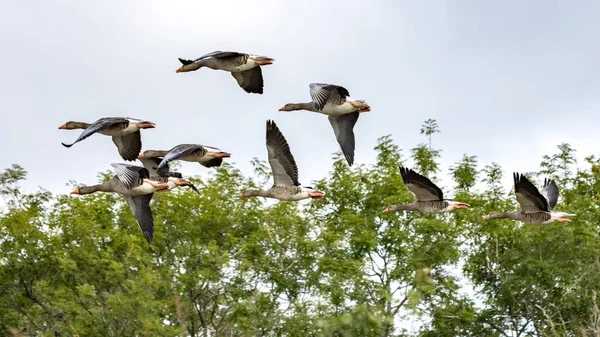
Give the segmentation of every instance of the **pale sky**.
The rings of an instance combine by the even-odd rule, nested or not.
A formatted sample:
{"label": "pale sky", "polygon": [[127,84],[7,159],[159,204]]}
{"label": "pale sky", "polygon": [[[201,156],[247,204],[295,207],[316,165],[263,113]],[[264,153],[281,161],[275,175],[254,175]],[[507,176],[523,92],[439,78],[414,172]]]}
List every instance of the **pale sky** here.
{"label": "pale sky", "polygon": [[[331,153],[340,150],[325,115],[302,111],[288,113],[277,110],[286,103],[310,101],[308,84],[317,81],[345,86],[353,98],[366,99],[373,111],[361,115],[356,126],[356,164],[374,163],[376,138],[389,133],[402,149],[409,149],[426,140],[418,132],[424,119],[437,119],[443,133],[434,137],[433,147],[442,149],[444,171],[438,175],[443,181],[448,166],[466,154],[479,156],[481,166],[496,161],[504,167],[508,186],[511,171],[536,171],[542,155],[555,152],[555,145],[566,141],[578,150],[578,158],[599,153],[600,97],[600,19],[600,1],[361,1],[351,0],[329,1],[99,1],[0,1],[0,105],[3,152],[0,170],[16,162],[30,172],[24,187],[31,192],[41,186],[54,192],[70,192],[65,185],[70,179],[87,184],[95,183],[97,172],[111,169],[110,162],[123,162],[109,136],[95,135],[67,149],[59,143],[74,141],[81,131],[57,130],[58,126],[70,120],[92,122],[104,116],[127,116],[156,122],[157,128],[142,131],[143,149],[168,149],[180,143],[198,143],[215,146],[233,154],[230,161],[249,175],[253,156],[266,160],[265,119],[274,119],[286,137],[299,166],[300,182],[306,185],[325,176],[331,168]],[[176,74],[180,57],[191,59],[215,50],[247,52],[276,58],[274,64],[263,67],[264,95],[246,94],[229,73],[207,69]],[[209,170],[195,163],[183,163],[183,175],[206,174]]]}

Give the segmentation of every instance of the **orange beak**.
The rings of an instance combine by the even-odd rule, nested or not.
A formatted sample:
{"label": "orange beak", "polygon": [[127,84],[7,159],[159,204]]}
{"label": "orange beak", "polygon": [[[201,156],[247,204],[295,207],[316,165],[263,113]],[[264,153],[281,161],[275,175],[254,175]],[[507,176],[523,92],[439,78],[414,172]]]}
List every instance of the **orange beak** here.
{"label": "orange beak", "polygon": [[231,154],[226,152],[215,152],[217,153],[213,153],[213,156],[217,158],[227,158],[231,157]]}
{"label": "orange beak", "polygon": [[456,209],[467,209],[469,208],[468,205],[464,204],[455,204],[454,207]]}
{"label": "orange beak", "polygon": [[148,122],[140,122],[142,123],[137,123],[136,126],[141,129],[144,129],[155,128],[155,124]]}
{"label": "orange beak", "polygon": [[383,210],[383,213],[389,213],[389,209],[387,208]]}
{"label": "orange beak", "polygon": [[490,215],[486,215],[484,216],[483,217],[484,220],[489,220],[491,218]]}
{"label": "orange beak", "polygon": [[138,155],[138,159],[145,159],[145,157],[144,153],[142,153]]}
{"label": "orange beak", "polygon": [[65,124],[64,124],[60,126],[59,125],[58,129],[67,129],[67,125]]}
{"label": "orange beak", "polygon": [[69,194],[80,194],[79,187],[78,187]]}
{"label": "orange beak", "polygon": [[182,66],[176,70],[176,73],[183,72],[183,66]]}
{"label": "orange beak", "polygon": [[194,185],[190,182],[186,180],[176,180],[175,183],[176,185],[181,186],[191,186]]}
{"label": "orange beak", "polygon": [[308,192],[309,196],[313,199],[321,199],[323,198],[325,194],[321,192]]}
{"label": "orange beak", "polygon": [[285,105],[284,107],[281,108],[277,111],[287,111],[285,109]]}
{"label": "orange beak", "polygon": [[238,198],[242,198],[243,196],[243,195],[241,192],[238,196]]}

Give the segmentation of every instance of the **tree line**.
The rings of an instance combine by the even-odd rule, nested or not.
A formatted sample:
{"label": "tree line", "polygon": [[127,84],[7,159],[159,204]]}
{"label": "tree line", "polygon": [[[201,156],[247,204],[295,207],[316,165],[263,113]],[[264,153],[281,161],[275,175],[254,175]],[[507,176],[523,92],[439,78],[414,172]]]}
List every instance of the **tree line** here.
{"label": "tree line", "polygon": [[[472,210],[439,215],[381,213],[389,205],[413,201],[413,197],[403,184],[397,167],[404,164],[435,180],[440,168],[441,151],[432,139],[440,131],[436,121],[428,119],[421,130],[426,141],[402,152],[389,136],[380,137],[376,146],[377,163],[349,168],[337,152],[331,171],[314,185],[327,197],[307,203],[280,202],[266,205],[262,198],[237,199],[243,189],[264,187],[270,176],[265,162],[254,159],[254,176],[244,176],[237,168],[225,163],[207,179],[189,178],[200,189],[200,195],[180,190],[157,194],[152,204],[158,236],[151,246],[145,242],[126,203],[117,194],[95,194],[80,198],[43,190],[23,194],[18,185],[28,173],[16,164],[0,173],[0,195],[6,203],[0,218],[0,335],[13,336],[573,336],[600,336],[600,313],[597,296],[600,286],[600,247],[599,236],[600,159],[589,155],[583,168],[576,164],[574,148],[560,143],[555,153],[542,157],[539,171],[526,173],[536,183],[552,177],[560,186],[559,210],[577,214],[572,222],[533,226],[507,220],[484,221],[481,216],[493,210],[512,210],[518,208],[512,190],[500,182],[506,173],[498,163],[479,164],[477,156],[466,155],[447,169],[453,182],[443,191],[471,205]],[[112,176],[110,172],[99,173],[100,183]]]}

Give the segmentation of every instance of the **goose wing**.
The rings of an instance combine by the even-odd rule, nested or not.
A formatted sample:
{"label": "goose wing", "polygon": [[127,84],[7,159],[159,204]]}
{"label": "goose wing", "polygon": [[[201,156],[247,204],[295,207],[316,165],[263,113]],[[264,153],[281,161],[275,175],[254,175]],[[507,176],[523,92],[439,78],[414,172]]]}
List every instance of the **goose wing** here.
{"label": "goose wing", "polygon": [[346,97],[350,96],[348,90],[340,86],[322,83],[310,83],[310,94],[313,102],[315,106],[318,111],[322,111],[327,103],[334,105],[341,105],[346,101]]}
{"label": "goose wing", "polygon": [[203,152],[199,155],[201,156],[205,154],[206,150],[202,145],[196,144],[181,144],[172,148],[164,157],[158,167],[159,170],[168,165],[169,162],[192,154],[198,151]]}
{"label": "goose wing", "polygon": [[522,212],[527,213],[533,213],[543,211],[549,212],[549,206],[548,201],[530,181],[523,175],[515,172],[513,175],[516,198],[521,207]]}
{"label": "goose wing", "polygon": [[557,203],[558,198],[559,194],[559,190],[554,180],[546,179],[545,179],[543,187],[541,191],[540,192],[548,201],[548,206],[549,210],[553,209]]}
{"label": "goose wing", "polygon": [[128,134],[124,136],[113,136],[112,138],[113,142],[116,146],[121,157],[125,160],[130,161],[134,161],[138,156],[141,151],[142,146],[141,137],[141,133],[138,129],[138,131]]}
{"label": "goose wing", "polygon": [[399,167],[402,178],[404,182],[407,187],[416,197],[418,201],[439,201],[443,200],[443,193],[441,189],[428,178],[414,171],[414,170],[403,167]]}
{"label": "goose wing", "polygon": [[328,116],[329,121],[334,131],[335,136],[349,165],[352,166],[354,161],[355,143],[355,138],[353,129],[359,117],[359,112],[355,112],[336,116],[332,115]]}
{"label": "goose wing", "polygon": [[250,69],[245,71],[239,72],[231,72],[232,76],[237,80],[238,85],[248,93],[263,94],[263,90],[264,84],[261,67],[259,66]]}
{"label": "goose wing", "polygon": [[108,118],[102,118],[98,120],[92,124],[81,133],[77,140],[70,144],[62,143],[62,145],[66,147],[70,147],[79,142],[87,138],[96,133],[107,129],[111,127],[119,124],[123,124],[124,128],[128,126],[130,121],[124,118],[106,117]]}
{"label": "goose wing", "polygon": [[182,178],[181,173],[177,172],[171,172],[169,169],[168,164],[164,166],[159,170],[158,167],[162,161],[162,157],[154,157],[152,158],[138,158],[142,163],[144,167],[148,170],[151,177],[155,176],[168,177]]}
{"label": "goose wing", "polygon": [[266,142],[268,153],[268,159],[272,170],[274,181],[274,185],[281,186],[299,186],[298,177],[298,171],[296,163],[285,138],[273,120],[268,120],[266,127]]}
{"label": "goose wing", "polygon": [[149,194],[142,195],[136,196],[126,196],[124,197],[130,208],[135,218],[138,225],[149,245],[153,242],[154,228],[153,215],[150,206],[150,202],[153,196],[153,192]]}
{"label": "goose wing", "polygon": [[130,189],[139,186],[143,183],[143,179],[150,177],[149,172],[146,168],[138,166],[128,164],[120,163],[113,163],[111,164],[116,172],[116,176],[125,188]]}

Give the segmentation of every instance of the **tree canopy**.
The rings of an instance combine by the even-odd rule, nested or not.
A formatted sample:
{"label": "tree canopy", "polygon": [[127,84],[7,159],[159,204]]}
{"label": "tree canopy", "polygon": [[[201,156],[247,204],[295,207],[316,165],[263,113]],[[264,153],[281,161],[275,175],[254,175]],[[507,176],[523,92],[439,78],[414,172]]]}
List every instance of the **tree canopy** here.
{"label": "tree canopy", "polygon": [[[0,333],[9,336],[599,336],[600,313],[597,296],[600,285],[600,243],[599,236],[600,159],[590,155],[581,168],[575,161],[575,149],[560,143],[556,153],[542,157],[539,171],[526,173],[539,186],[545,177],[555,179],[561,191],[557,210],[576,214],[572,222],[535,226],[504,219],[484,221],[481,217],[493,210],[517,210],[512,186],[502,186],[503,169],[498,163],[479,164],[477,156],[466,154],[443,172],[440,166],[441,150],[435,148],[435,134],[441,132],[436,120],[427,120],[421,130],[424,140],[406,153],[400,150],[389,135],[378,139],[376,164],[349,168],[340,154],[336,154],[331,171],[314,186],[327,194],[324,199],[301,202],[265,202],[263,198],[237,199],[241,190],[269,185],[266,163],[254,159],[255,173],[250,178],[228,163],[216,168],[208,179],[190,178],[200,190],[200,195],[181,189],[155,195],[152,204],[155,220],[155,238],[152,245],[146,244],[124,199],[117,195],[102,192],[79,198],[42,190],[29,194],[21,192],[18,185],[28,173],[16,164],[0,173],[0,195],[6,204],[0,217]],[[412,201],[414,197],[403,184],[397,168],[403,164],[438,182],[441,174],[451,178],[452,186],[442,186],[445,194],[471,205],[471,209],[433,216],[416,213],[383,214],[382,210],[392,204]],[[111,175],[101,172],[98,180],[105,181]]]}

